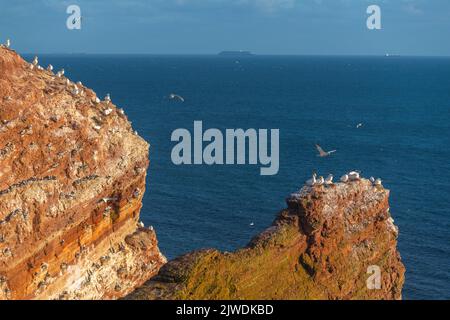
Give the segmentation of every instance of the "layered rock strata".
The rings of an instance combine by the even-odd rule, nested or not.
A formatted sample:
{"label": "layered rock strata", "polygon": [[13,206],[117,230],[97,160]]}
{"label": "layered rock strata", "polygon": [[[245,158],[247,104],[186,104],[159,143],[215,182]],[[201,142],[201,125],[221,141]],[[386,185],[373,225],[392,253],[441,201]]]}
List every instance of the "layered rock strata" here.
{"label": "layered rock strata", "polygon": [[144,285],[125,298],[130,299],[311,299],[400,299],[405,270],[397,250],[397,239],[398,231],[389,212],[389,191],[380,186],[375,186],[367,179],[325,186],[303,187],[299,192],[292,195],[287,199],[287,208],[281,211],[271,226],[252,240],[247,247],[231,253],[223,253],[213,249],[193,252],[182,256],[164,265],[158,274]]}
{"label": "layered rock strata", "polygon": [[12,50],[0,47],[0,299],[112,299],[124,296],[157,272],[166,259],[159,251],[154,230],[143,228],[138,225],[147,167],[149,145],[134,132],[124,112],[109,101],[100,101],[92,90],[79,83],[75,84],[63,75],[59,75],[27,62]]}

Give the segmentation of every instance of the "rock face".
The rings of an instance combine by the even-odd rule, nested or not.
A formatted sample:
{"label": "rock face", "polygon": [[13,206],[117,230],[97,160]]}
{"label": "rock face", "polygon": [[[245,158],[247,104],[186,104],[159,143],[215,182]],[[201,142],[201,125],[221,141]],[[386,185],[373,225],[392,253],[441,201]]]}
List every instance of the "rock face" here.
{"label": "rock face", "polygon": [[159,274],[128,296],[127,299],[400,299],[405,270],[396,247],[398,231],[389,213],[389,191],[380,186],[374,186],[367,180],[363,180],[326,186],[304,187],[297,193],[290,196],[287,200],[287,208],[281,211],[271,227],[253,239],[248,246],[233,253],[222,253],[216,250],[203,250],[187,254],[169,262],[161,268]]}
{"label": "rock face", "polygon": [[0,46],[0,299],[112,299],[124,296],[157,272],[166,259],[159,251],[154,230],[137,227],[144,190],[149,145],[134,133],[125,115],[110,102],[98,102],[95,93],[81,84],[76,85],[63,76],[59,77],[37,66],[32,66],[11,50]]}

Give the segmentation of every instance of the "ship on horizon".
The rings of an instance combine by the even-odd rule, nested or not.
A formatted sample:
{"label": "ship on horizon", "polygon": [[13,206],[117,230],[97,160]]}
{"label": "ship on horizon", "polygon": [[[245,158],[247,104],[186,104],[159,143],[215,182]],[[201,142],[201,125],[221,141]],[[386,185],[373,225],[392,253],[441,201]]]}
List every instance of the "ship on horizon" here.
{"label": "ship on horizon", "polygon": [[250,56],[254,56],[253,52],[240,50],[238,51],[223,51],[218,54],[220,56],[226,56],[241,57]]}

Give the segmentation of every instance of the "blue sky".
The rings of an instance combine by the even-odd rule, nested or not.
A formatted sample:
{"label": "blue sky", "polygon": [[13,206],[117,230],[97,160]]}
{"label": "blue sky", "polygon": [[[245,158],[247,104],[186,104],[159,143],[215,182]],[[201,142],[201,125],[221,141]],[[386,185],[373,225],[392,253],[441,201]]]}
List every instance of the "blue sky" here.
{"label": "blue sky", "polygon": [[[407,55],[450,55],[450,0],[228,0],[80,0],[76,1],[46,0],[0,0],[0,41],[10,37],[14,48],[20,52],[47,53],[170,53],[177,54],[216,53],[223,50],[248,50],[260,54],[383,54],[387,53]],[[380,5],[382,12],[382,30],[369,31],[366,27],[367,7],[372,4]],[[81,30],[70,30],[66,29],[67,5],[76,4],[80,6],[83,19]]]}

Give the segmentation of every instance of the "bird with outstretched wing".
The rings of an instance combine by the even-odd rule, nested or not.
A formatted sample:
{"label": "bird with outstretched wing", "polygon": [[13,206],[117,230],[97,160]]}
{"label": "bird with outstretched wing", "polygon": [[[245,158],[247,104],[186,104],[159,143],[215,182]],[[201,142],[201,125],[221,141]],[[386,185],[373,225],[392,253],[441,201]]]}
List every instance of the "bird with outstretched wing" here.
{"label": "bird with outstretched wing", "polygon": [[331,155],[331,154],[336,152],[338,150],[324,151],[320,145],[316,144],[315,146],[319,153],[317,156],[320,157],[327,157]]}

